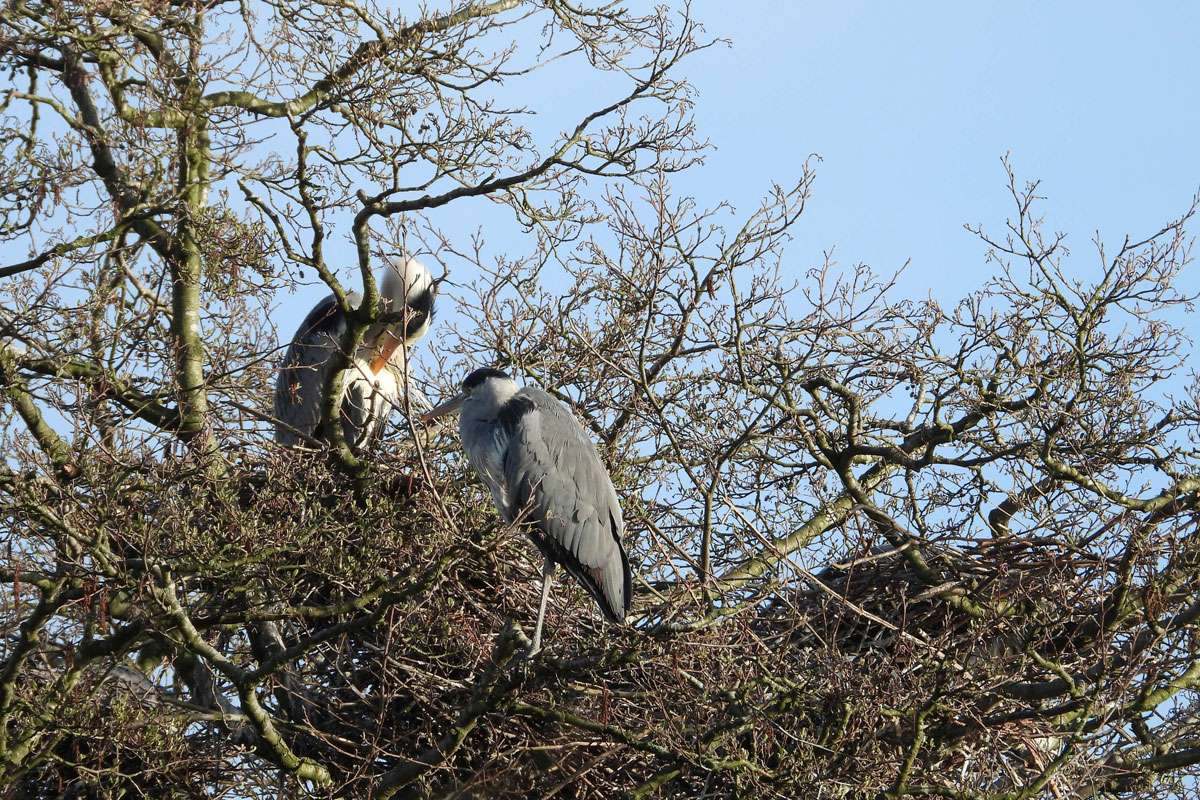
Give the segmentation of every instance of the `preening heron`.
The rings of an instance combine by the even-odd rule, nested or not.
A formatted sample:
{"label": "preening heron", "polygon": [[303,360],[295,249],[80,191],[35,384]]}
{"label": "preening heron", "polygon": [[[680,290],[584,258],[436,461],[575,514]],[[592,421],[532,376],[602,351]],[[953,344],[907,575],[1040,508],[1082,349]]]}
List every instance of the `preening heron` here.
{"label": "preening heron", "polygon": [[[403,314],[401,322],[379,322],[366,332],[344,380],[340,419],[345,440],[351,447],[359,450],[382,435],[389,411],[398,403],[404,386],[402,343],[409,347],[426,333],[433,317],[436,286],[428,270],[417,259],[407,258],[385,267],[380,279],[380,295],[386,315]],[[277,442],[292,446],[317,436],[322,416],[323,399],[334,355],[348,322],[331,294],[310,311],[293,337],[277,377],[274,399]],[[355,308],[362,299],[356,292],[347,298]]]}
{"label": "preening heron", "polygon": [[593,596],[607,620],[622,623],[631,601],[631,572],[622,541],[624,526],[620,505],[611,481],[587,433],[564,405],[542,390],[532,387],[519,388],[504,371],[487,368],[474,371],[462,383],[462,392],[424,415],[426,421],[458,410],[460,438],[469,460],[488,489],[502,518],[509,522],[520,521],[543,555],[542,591],[531,651],[538,652],[549,591],[556,564],[561,564]]}

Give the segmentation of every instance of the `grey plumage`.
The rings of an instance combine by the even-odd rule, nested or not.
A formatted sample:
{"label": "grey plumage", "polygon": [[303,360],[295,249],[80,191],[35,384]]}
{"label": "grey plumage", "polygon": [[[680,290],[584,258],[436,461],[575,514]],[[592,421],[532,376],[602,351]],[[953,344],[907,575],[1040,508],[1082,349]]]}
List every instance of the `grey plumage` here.
{"label": "grey plumage", "polygon": [[525,387],[513,399],[500,419],[510,437],[504,461],[504,475],[513,515],[527,507],[534,523],[529,530],[540,550],[554,562],[562,565],[591,593],[609,620],[622,623],[631,598],[630,571],[621,540],[624,529],[622,513],[612,482],[584,430],[562,404],[538,388]]}
{"label": "grey plumage", "polygon": [[[348,444],[359,450],[382,435],[388,414],[400,397],[404,381],[401,341],[408,346],[425,334],[432,319],[436,288],[425,266],[410,258],[387,268],[381,277],[380,294],[387,313],[396,313],[407,307],[407,322],[377,323],[365,334],[344,381],[341,408],[342,432]],[[332,360],[348,322],[331,295],[316,305],[300,325],[289,346],[277,376],[274,398],[277,442],[286,445],[301,445],[318,436],[325,390],[332,370]],[[347,297],[354,308],[362,301],[356,292]]]}
{"label": "grey plumage", "polygon": [[591,594],[608,620],[622,623],[631,603],[631,572],[622,541],[624,523],[617,494],[589,436],[564,405],[545,392],[532,386],[519,389],[507,375],[495,369],[477,370],[463,382],[463,394],[429,413],[429,418],[460,408],[459,433],[467,456],[489,490],[502,517],[509,522],[520,521],[547,561],[543,576],[543,599],[534,636],[534,650],[540,643],[540,634],[550,576],[556,563],[562,565]]}

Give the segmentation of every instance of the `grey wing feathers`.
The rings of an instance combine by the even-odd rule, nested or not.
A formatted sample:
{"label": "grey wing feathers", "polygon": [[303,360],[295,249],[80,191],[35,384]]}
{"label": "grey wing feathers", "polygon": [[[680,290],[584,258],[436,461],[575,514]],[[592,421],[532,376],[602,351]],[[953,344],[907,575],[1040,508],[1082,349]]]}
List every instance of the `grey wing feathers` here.
{"label": "grey wing feathers", "polygon": [[330,359],[344,331],[346,322],[331,295],[313,308],[301,324],[289,347],[277,376],[274,398],[274,412],[276,420],[276,441],[286,445],[299,444],[316,433],[321,417],[323,392],[327,382]]}
{"label": "grey wing feathers", "polygon": [[564,566],[591,593],[607,617],[614,622],[622,622],[631,600],[630,569],[621,541],[624,525],[619,502],[606,470],[586,432],[563,405],[541,390],[526,386],[511,400],[509,417],[500,421],[511,429],[504,465],[505,480],[514,514],[525,508],[531,523],[531,534],[545,555]]}

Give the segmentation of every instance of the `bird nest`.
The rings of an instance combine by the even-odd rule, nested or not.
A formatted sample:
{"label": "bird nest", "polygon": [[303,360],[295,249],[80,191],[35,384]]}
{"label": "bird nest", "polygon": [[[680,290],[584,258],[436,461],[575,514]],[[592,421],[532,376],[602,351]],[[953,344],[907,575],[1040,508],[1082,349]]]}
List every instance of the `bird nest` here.
{"label": "bird nest", "polygon": [[937,649],[944,652],[986,651],[993,656],[1020,646],[1012,625],[997,609],[1008,610],[1028,596],[1046,597],[1046,583],[1058,573],[1054,560],[1032,552],[1023,544],[989,540],[961,547],[919,545],[914,541],[898,546],[877,547],[858,558],[829,565],[807,576],[803,583],[775,594],[756,623],[756,631],[781,648],[831,647],[844,654],[889,650],[898,646]]}

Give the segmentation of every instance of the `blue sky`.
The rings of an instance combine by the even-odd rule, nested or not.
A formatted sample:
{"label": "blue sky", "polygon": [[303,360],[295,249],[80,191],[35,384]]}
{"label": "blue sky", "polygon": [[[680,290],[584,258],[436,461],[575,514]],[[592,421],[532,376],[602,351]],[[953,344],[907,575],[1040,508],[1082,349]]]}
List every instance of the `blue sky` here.
{"label": "blue sky", "polygon": [[818,262],[822,250],[834,246],[840,263],[866,262],[885,273],[912,259],[900,291],[952,301],[990,275],[981,246],[961,225],[980,222],[997,231],[1010,211],[1000,159],[1008,151],[1020,178],[1041,178],[1049,227],[1071,234],[1073,271],[1084,273],[1096,264],[1088,240],[1097,228],[1108,241],[1150,232],[1184,210],[1200,183],[1200,108],[1196,78],[1200,73],[1200,3],[975,2],[955,3],[816,2],[735,4],[701,0],[693,8],[712,35],[730,38],[733,45],[703,52],[684,69],[700,91],[697,115],[700,129],[717,147],[706,165],[676,184],[710,203],[727,196],[746,212],[773,179],[784,183],[796,176],[809,152],[822,156],[814,195],[789,253],[798,267]]}

